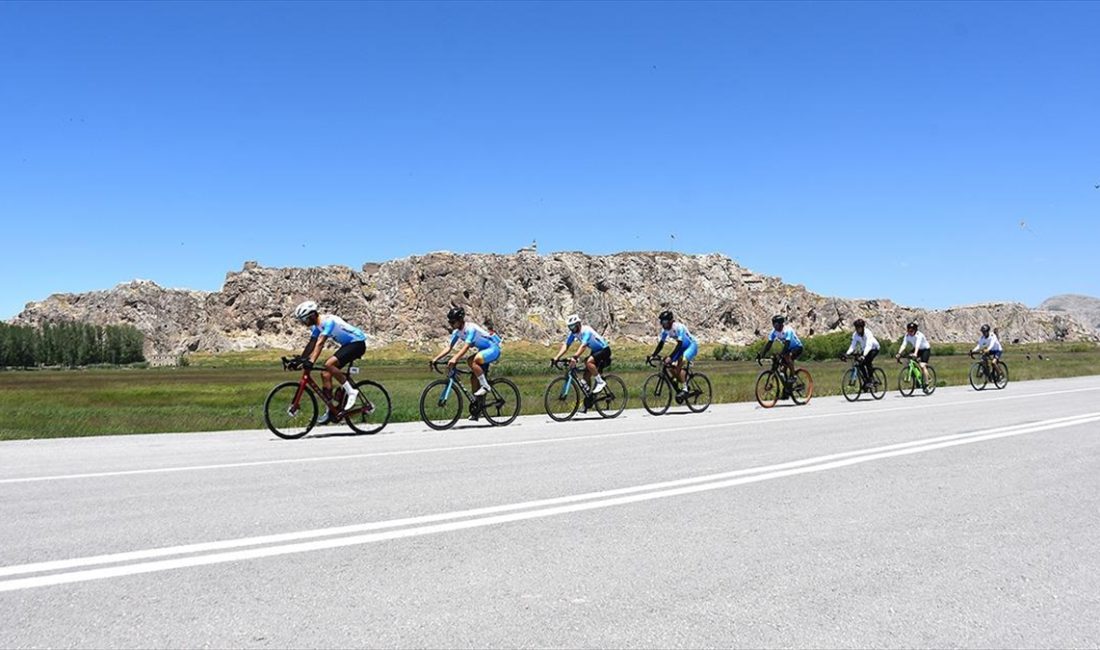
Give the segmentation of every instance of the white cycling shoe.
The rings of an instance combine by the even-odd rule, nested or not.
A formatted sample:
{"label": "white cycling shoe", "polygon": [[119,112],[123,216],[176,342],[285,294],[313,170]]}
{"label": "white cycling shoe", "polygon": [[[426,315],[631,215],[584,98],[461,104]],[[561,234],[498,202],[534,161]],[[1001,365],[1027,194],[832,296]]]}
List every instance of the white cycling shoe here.
{"label": "white cycling shoe", "polygon": [[354,389],[347,393],[347,398],[345,402],[344,409],[346,411],[352,409],[356,402],[359,396],[359,391]]}
{"label": "white cycling shoe", "polygon": [[603,391],[606,387],[606,382],[602,378],[598,378],[592,390],[593,394],[597,394]]}
{"label": "white cycling shoe", "polygon": [[486,395],[488,393],[488,389],[484,387],[480,387],[478,390],[473,393],[473,396],[477,397],[481,397]]}

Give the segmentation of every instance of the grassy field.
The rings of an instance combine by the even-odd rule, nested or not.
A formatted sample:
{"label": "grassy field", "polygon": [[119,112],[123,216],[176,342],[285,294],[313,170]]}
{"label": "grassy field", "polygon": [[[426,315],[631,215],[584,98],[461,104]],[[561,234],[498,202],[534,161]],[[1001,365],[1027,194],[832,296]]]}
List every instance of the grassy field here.
{"label": "grassy field", "polygon": [[[147,369],[0,371],[0,440],[138,433],[263,428],[262,405],[269,390],[277,383],[297,378],[297,373],[282,372],[277,350],[226,355],[192,357],[190,367]],[[434,350],[423,351],[398,347],[369,352],[359,378],[369,377],[384,384],[392,396],[395,421],[416,420],[419,395],[426,383],[438,377],[426,368],[426,359]],[[1048,344],[1014,347],[1005,357],[1013,381],[1032,379],[1100,374],[1100,347]],[[543,390],[553,376],[545,361],[558,349],[531,344],[514,344],[507,347],[508,362],[500,364],[496,372],[512,378],[520,386],[524,413],[541,413]],[[753,384],[759,369],[753,361],[715,362],[709,347],[701,351],[696,369],[709,375],[713,385],[715,402],[752,401]],[[638,391],[651,371],[640,361],[652,348],[617,346],[613,372],[624,378],[631,394],[629,407],[641,407]],[[841,374],[846,367],[840,360],[801,363],[815,376],[815,396],[838,394]],[[942,385],[966,384],[970,359],[965,355],[932,357]],[[892,390],[899,368],[891,359],[882,359]]]}

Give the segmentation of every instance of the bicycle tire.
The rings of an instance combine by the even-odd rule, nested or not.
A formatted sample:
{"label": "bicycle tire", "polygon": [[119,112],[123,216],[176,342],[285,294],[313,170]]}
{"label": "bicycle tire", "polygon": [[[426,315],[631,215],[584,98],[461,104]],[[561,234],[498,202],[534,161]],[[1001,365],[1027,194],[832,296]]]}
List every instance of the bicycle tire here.
{"label": "bicycle tire", "polygon": [[[512,423],[519,415],[521,408],[521,394],[515,383],[506,378],[497,378],[489,381],[491,392],[484,397],[494,396],[494,400],[491,404],[486,398],[482,411],[486,419],[494,426],[506,426]],[[509,400],[514,397],[514,406],[509,406]]]}
{"label": "bicycle tire", "polygon": [[688,407],[692,412],[699,413],[703,412],[710,406],[712,399],[712,386],[710,380],[705,374],[699,373],[693,373],[688,379],[688,385],[689,395],[685,402]]}
{"label": "bicycle tire", "polygon": [[383,430],[388,423],[392,413],[392,406],[390,397],[387,390],[380,383],[370,380],[362,380],[354,384],[359,395],[352,409],[365,409],[368,402],[375,408],[369,414],[362,410],[345,415],[345,421],[352,430],[360,434],[373,435]]}
{"label": "bicycle tire", "polygon": [[782,389],[782,381],[777,372],[770,370],[760,372],[755,383],[755,395],[758,402],[763,408],[773,408],[778,401],[780,397]]}
{"label": "bicycle tire", "polygon": [[842,394],[848,402],[852,402],[857,401],[862,392],[862,378],[857,368],[854,366],[844,371],[841,381]]}
{"label": "bicycle tire", "polygon": [[546,388],[544,396],[544,407],[548,416],[553,420],[559,422],[567,421],[573,417],[579,408],[581,390],[570,383],[567,393],[566,390],[567,377],[560,376],[552,380]]}
{"label": "bicycle tire", "polygon": [[994,385],[999,390],[1003,389],[1007,386],[1009,379],[1008,367],[1003,361],[998,360],[996,364],[997,371],[999,374],[994,376]]}
{"label": "bicycle tire", "polygon": [[916,384],[910,366],[906,363],[899,373],[898,382],[898,392],[904,397],[912,396],[916,389]]}
{"label": "bicycle tire", "polygon": [[926,381],[923,389],[924,395],[930,395],[934,393],[938,385],[938,380],[935,368],[931,364],[927,364],[928,381]]}
{"label": "bicycle tire", "polygon": [[985,389],[988,381],[981,363],[979,362],[975,362],[970,367],[968,375],[969,382],[973,389],[977,391],[981,391]]}
{"label": "bicycle tire", "polygon": [[672,384],[660,373],[648,376],[643,386],[642,399],[645,410],[654,416],[660,416],[667,412],[671,404],[673,389]]}
{"label": "bicycle tire", "polygon": [[[876,400],[880,400],[884,398],[888,390],[886,373],[880,368],[874,368],[872,373],[873,381],[871,392],[872,398]],[[875,383],[880,388],[876,391]]]}
{"label": "bicycle tire", "polygon": [[628,390],[624,381],[616,375],[605,375],[604,380],[606,385],[603,391],[595,396],[594,406],[601,416],[608,419],[618,417],[626,408],[628,401]]}
{"label": "bicycle tire", "polygon": [[809,371],[803,368],[798,368],[795,373],[795,378],[792,383],[791,396],[793,402],[798,405],[805,405],[812,399],[814,386],[812,376]]}
{"label": "bicycle tire", "polygon": [[[275,435],[283,439],[298,439],[309,433],[315,427],[319,414],[317,399],[312,390],[305,387],[298,411],[292,416],[287,412],[300,386],[300,382],[285,382],[275,386],[270,392],[264,403],[264,419],[267,426]],[[290,426],[295,422],[300,426]]]}
{"label": "bicycle tire", "polygon": [[452,389],[446,400],[442,399],[449,383],[447,379],[439,379],[428,384],[422,392],[419,403],[419,410],[421,419],[426,425],[435,430],[445,430],[453,427],[461,415],[463,406],[463,400],[461,391],[457,389]]}

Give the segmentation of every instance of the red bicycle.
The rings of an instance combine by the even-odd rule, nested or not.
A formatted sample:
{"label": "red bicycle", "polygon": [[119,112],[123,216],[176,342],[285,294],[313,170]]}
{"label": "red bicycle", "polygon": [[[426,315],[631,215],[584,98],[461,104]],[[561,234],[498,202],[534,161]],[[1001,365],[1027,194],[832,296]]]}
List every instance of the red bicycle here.
{"label": "red bicycle", "polygon": [[[282,357],[283,370],[302,370],[302,377],[297,381],[289,381],[276,385],[269,394],[264,404],[264,416],[267,426],[276,436],[286,439],[297,439],[306,435],[316,426],[319,414],[318,400],[329,412],[329,422],[334,423],[343,420],[354,432],[362,434],[376,434],[385,427],[391,417],[391,402],[388,392],[380,383],[367,380],[352,383],[360,395],[350,409],[344,410],[345,394],[341,386],[334,389],[331,399],[326,399],[323,392],[311,375],[315,365],[300,357],[287,358]],[[345,371],[350,375],[358,374],[353,361]]]}

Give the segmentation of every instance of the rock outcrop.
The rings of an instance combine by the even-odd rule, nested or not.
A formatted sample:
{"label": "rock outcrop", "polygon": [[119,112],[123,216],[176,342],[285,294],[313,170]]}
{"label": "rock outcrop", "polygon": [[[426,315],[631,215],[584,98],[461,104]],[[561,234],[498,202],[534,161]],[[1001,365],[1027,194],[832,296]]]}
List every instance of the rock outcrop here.
{"label": "rock outcrop", "polygon": [[1088,296],[1073,294],[1064,294],[1049,298],[1040,305],[1038,309],[1047,311],[1065,314],[1084,324],[1092,327],[1096,333],[1100,335],[1100,299]]}
{"label": "rock outcrop", "polygon": [[56,295],[29,305],[14,321],[36,325],[44,321],[73,320],[104,324],[131,323],[147,335],[147,353],[157,355],[264,348],[298,348],[305,331],[291,316],[294,306],[307,297],[369,331],[373,344],[435,340],[445,335],[444,314],[452,303],[465,306],[472,319],[497,328],[506,338],[545,342],[561,338],[566,315],[576,312],[611,337],[651,341],[656,334],[656,313],[669,307],[705,342],[748,343],[769,330],[771,315],[785,312],[802,336],[847,328],[856,317],[866,318],[879,336],[899,337],[908,320],[916,319],[933,341],[971,341],[982,323],[994,323],[1005,341],[1093,340],[1096,333],[1064,313],[1036,310],[1015,303],[978,305],[942,310],[906,308],[884,299],[858,300],[825,297],[744,268],[722,254],[693,256],[668,253],[625,253],[600,257],[577,253],[495,255],[438,253],[364,265],[359,271],[341,265],[309,268],[268,268],[249,261],[241,271],[229,273],[221,290],[211,293],[163,288],[142,279],[106,291]]}

